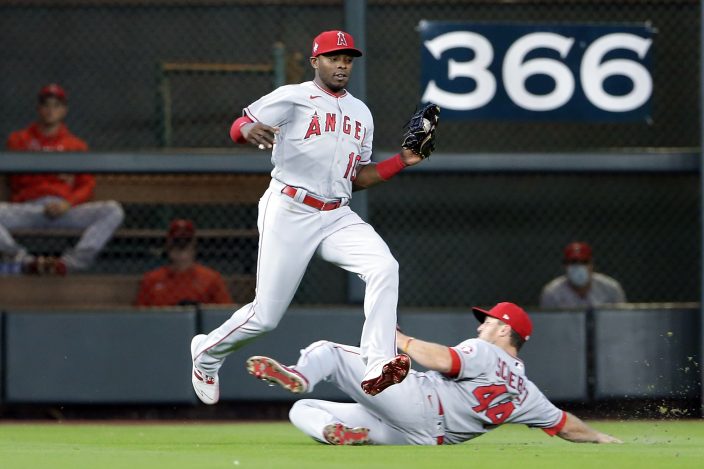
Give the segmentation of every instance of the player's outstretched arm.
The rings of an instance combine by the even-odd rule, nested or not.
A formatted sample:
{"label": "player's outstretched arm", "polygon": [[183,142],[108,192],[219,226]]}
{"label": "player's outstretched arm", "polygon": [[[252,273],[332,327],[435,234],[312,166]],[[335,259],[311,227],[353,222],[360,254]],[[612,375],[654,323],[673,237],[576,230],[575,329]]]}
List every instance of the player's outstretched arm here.
{"label": "player's outstretched arm", "polygon": [[577,443],[600,443],[604,444],[609,443],[622,443],[622,441],[612,436],[593,429],[577,417],[569,413],[566,413],[567,417],[565,424],[561,430],[556,434],[560,437],[566,440]]}
{"label": "player's outstretched arm", "polygon": [[452,368],[452,358],[451,353],[448,347],[443,345],[424,341],[408,336],[397,330],[397,345],[400,350],[407,354],[416,362],[428,369],[446,373],[450,372]]}
{"label": "player's outstretched arm", "polygon": [[405,168],[419,163],[423,158],[408,149],[402,149],[401,152],[386,160],[379,163],[371,163],[360,168],[353,183],[353,187],[355,191],[365,189],[389,180]]}

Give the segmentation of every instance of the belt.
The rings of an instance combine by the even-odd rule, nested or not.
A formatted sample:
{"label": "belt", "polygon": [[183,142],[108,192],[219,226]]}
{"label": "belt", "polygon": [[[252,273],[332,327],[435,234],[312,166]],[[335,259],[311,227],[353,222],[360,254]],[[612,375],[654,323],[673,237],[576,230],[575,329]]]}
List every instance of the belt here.
{"label": "belt", "polygon": [[[438,397],[438,415],[440,416],[444,416],[444,411],[441,403]],[[437,445],[443,445],[444,441],[444,436],[442,435],[436,437],[436,441]]]}
{"label": "belt", "polygon": [[[321,211],[326,211],[333,210],[338,208],[342,205],[342,201],[338,199],[332,202],[326,202],[311,195],[305,195],[303,199],[302,198],[302,203],[309,206]],[[295,198],[297,194],[299,189],[291,186],[286,185],[280,192],[292,198]]]}

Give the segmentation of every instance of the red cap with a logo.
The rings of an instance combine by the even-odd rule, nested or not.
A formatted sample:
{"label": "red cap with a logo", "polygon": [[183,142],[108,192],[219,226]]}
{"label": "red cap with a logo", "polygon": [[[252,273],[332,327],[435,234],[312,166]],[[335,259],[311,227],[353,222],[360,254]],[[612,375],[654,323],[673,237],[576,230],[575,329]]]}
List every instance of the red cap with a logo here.
{"label": "red cap with a logo", "polygon": [[533,328],[532,323],[527,313],[521,307],[509,302],[503,302],[498,304],[489,310],[485,310],[475,307],[472,308],[474,315],[480,322],[484,322],[486,316],[493,317],[507,324],[525,340],[529,339]]}
{"label": "red cap with a logo", "polygon": [[353,37],[350,34],[343,31],[335,30],[330,31],[325,31],[321,33],[314,39],[312,49],[312,57],[316,57],[320,55],[332,52],[343,51],[347,53],[351,56],[358,57],[363,55],[361,51],[355,48]]}
{"label": "red cap with a logo", "polygon": [[63,102],[67,102],[67,95],[64,89],[60,85],[53,83],[42,87],[38,94],[38,99],[41,101],[49,97],[53,97]]}
{"label": "red cap with a logo", "polygon": [[576,262],[591,262],[592,258],[592,249],[589,244],[582,242],[572,242],[565,247],[563,255],[563,259],[565,263]]}

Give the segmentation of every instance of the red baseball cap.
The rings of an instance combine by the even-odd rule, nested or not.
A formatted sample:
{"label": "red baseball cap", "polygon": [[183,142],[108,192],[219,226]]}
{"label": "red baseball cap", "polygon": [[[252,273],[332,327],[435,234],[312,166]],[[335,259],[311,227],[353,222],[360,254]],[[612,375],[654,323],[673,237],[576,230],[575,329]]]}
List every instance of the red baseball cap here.
{"label": "red baseball cap", "polygon": [[55,83],[51,83],[41,88],[38,94],[38,99],[41,101],[49,97],[53,97],[65,103],[67,100],[67,95],[64,89],[59,85]]}
{"label": "red baseball cap", "polygon": [[475,307],[471,309],[478,320],[483,323],[486,316],[494,317],[507,324],[525,340],[529,339],[533,328],[532,323],[527,313],[521,307],[509,302],[501,302],[489,310],[485,310]]}
{"label": "red baseball cap", "polygon": [[335,30],[321,32],[314,40],[312,47],[312,57],[316,57],[322,54],[339,51],[345,51],[351,56],[358,57],[363,55],[361,51],[355,48],[353,38],[350,34],[343,31]]}
{"label": "red baseball cap", "polygon": [[590,245],[584,242],[572,242],[567,245],[564,250],[563,256],[563,260],[565,263],[576,262],[590,262],[592,259],[592,249]]}
{"label": "red baseball cap", "polygon": [[167,240],[172,241],[177,239],[184,240],[189,240],[195,237],[195,226],[193,221],[185,219],[175,219],[171,221],[167,234]]}

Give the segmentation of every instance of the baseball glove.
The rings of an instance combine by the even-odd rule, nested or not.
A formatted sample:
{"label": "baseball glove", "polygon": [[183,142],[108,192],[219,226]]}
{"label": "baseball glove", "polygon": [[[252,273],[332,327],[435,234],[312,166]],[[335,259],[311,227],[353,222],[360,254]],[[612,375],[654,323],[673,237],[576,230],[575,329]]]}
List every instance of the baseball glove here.
{"label": "baseball glove", "polygon": [[440,107],[432,103],[427,103],[416,110],[416,111],[404,127],[404,132],[402,144],[403,148],[408,149],[425,159],[429,157],[435,148],[435,133],[439,120]]}

